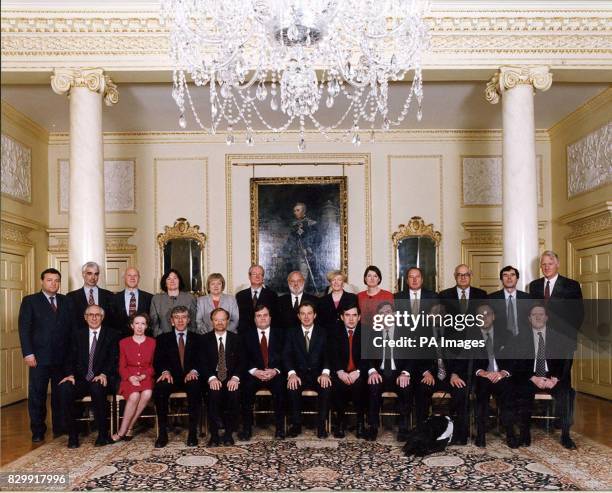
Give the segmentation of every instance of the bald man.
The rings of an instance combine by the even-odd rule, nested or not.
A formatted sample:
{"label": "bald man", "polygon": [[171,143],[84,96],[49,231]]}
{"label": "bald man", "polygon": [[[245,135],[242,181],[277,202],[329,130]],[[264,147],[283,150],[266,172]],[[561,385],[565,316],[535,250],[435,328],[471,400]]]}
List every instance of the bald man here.
{"label": "bald man", "polygon": [[139,289],[140,273],[135,267],[128,267],[124,274],[124,281],[125,289],[113,295],[112,303],[115,320],[115,327],[120,337],[126,337],[132,335],[132,331],[129,325],[129,318],[132,313],[139,313],[144,312],[148,314],[150,310],[151,299],[153,295],[150,293]]}

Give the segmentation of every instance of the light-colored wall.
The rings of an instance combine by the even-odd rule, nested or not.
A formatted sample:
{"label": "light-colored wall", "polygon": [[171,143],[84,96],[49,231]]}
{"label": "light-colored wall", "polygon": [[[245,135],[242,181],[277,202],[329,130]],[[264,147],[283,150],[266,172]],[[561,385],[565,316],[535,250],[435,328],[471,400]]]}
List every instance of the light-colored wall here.
{"label": "light-colored wall", "polygon": [[[586,136],[612,121],[612,87],[589,101],[555,125],[550,131],[551,146],[551,164],[552,172],[550,176],[552,189],[551,206],[553,221],[553,227],[552,248],[560,255],[562,273],[568,273],[566,238],[572,229],[568,226],[563,224],[559,219],[565,215],[583,210],[606,201],[612,200],[612,183],[570,198],[568,196],[567,146],[577,142]],[[612,163],[608,162],[608,166],[612,167]]]}
{"label": "light-colored wall", "polygon": [[[216,270],[228,277],[228,290],[233,291],[246,283],[246,272],[250,263],[250,204],[249,177],[346,175],[348,179],[348,205],[349,281],[361,290],[363,269],[370,261],[382,268],[384,288],[391,288],[392,244],[390,235],[412,216],[420,215],[442,233],[440,288],[451,285],[453,268],[461,259],[461,240],[467,237],[462,222],[501,221],[501,207],[462,207],[461,172],[462,156],[501,156],[501,132],[452,131],[431,131],[391,132],[377,137],[377,143],[363,142],[359,149],[350,144],[327,143],[315,135],[307,136],[307,154],[296,153],[297,137],[293,134],[284,135],[278,143],[261,143],[264,137],[258,134],[256,147],[237,144],[228,148],[223,135],[209,136],[198,134],[105,134],[104,159],[135,159],[136,212],[132,213],[106,213],[106,228],[133,227],[137,230],[131,242],[138,247],[137,262],[142,274],[142,287],[156,292],[159,275],[159,261],[155,239],[157,234],[179,217],[185,217],[207,235],[206,274]],[[49,140],[49,224],[51,228],[68,228],[68,214],[59,212],[58,193],[58,161],[69,157],[68,135],[53,134]],[[538,131],[536,149],[542,160],[544,177],[548,176],[550,159],[548,136]],[[550,220],[550,182],[543,179],[544,206],[540,208],[540,220]],[[368,162],[370,166],[313,166],[300,162],[335,161]],[[230,162],[292,163],[288,166],[271,165],[251,167],[231,166]],[[545,234],[550,242],[550,231],[546,229]]]}
{"label": "light-colored wall", "polygon": [[[47,267],[47,238],[49,193],[48,180],[48,132],[3,101],[1,105],[1,123],[2,133],[8,136],[31,150],[31,203],[14,199],[4,193],[1,198],[1,207],[3,220],[17,223],[32,229],[28,235],[34,246],[34,271],[33,276],[37,279],[39,273]],[[38,287],[37,281],[34,287]]]}

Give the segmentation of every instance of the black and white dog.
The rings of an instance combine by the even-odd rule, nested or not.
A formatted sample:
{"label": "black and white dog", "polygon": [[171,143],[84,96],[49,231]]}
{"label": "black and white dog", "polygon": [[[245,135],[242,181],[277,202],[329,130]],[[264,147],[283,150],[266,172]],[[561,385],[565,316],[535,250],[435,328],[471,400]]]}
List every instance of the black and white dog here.
{"label": "black and white dog", "polygon": [[424,456],[444,450],[451,440],[453,432],[453,423],[450,417],[434,415],[426,419],[425,422],[410,431],[407,441],[403,449],[406,456]]}

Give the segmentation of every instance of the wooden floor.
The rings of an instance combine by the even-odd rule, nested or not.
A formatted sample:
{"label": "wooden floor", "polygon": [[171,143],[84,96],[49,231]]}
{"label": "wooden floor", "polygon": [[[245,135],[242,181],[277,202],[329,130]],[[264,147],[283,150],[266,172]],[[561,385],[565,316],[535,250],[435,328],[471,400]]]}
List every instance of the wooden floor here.
{"label": "wooden floor", "polygon": [[[45,443],[32,444],[26,400],[0,409],[0,467],[13,461]],[[582,394],[577,394],[575,423],[572,430],[607,446],[612,447],[612,402]],[[49,431],[47,433],[47,439],[51,439],[50,422],[48,422]]]}

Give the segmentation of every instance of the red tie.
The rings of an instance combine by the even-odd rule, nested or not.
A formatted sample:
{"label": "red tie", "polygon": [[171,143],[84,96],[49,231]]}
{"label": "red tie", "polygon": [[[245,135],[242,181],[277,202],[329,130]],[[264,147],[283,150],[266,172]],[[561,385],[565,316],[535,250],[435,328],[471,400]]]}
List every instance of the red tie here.
{"label": "red tie", "polygon": [[547,302],[550,297],[550,281],[548,280],[547,279],[544,294],[544,298]]}
{"label": "red tie", "polygon": [[132,316],[135,312],[136,314],[136,304],[135,293],[133,292],[131,292],[129,303],[129,316]]}
{"label": "red tie", "polygon": [[354,331],[351,329],[348,330],[349,346],[349,360],[347,370],[349,372],[356,370],[353,358],[353,337]]}
{"label": "red tie", "polygon": [[264,364],[264,369],[267,369],[268,367],[269,362],[268,347],[265,331],[261,331],[260,349],[261,351]]}

